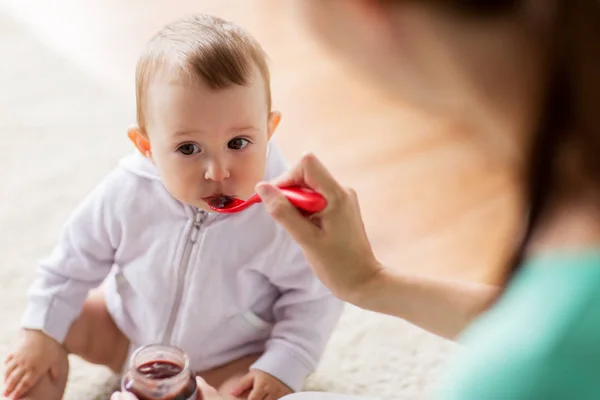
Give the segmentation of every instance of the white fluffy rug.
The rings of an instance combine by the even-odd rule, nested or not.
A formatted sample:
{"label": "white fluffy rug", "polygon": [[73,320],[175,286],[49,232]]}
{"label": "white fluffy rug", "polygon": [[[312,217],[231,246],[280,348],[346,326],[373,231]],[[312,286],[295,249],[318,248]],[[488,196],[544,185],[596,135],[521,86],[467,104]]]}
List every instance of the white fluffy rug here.
{"label": "white fluffy rug", "polygon": [[[3,322],[0,331],[0,358],[4,358],[17,337],[19,319],[25,303],[25,290],[33,277],[36,260],[50,250],[68,213],[129,148],[124,129],[133,119],[132,99],[121,99],[58,56],[44,48],[15,23],[0,15],[0,183],[0,227],[0,252],[2,256],[0,267],[0,316]],[[307,388],[398,399],[423,399],[455,346],[396,319],[349,307],[333,337],[318,371],[307,383]],[[116,381],[105,369],[91,366],[73,357],[66,400],[105,399]]]}

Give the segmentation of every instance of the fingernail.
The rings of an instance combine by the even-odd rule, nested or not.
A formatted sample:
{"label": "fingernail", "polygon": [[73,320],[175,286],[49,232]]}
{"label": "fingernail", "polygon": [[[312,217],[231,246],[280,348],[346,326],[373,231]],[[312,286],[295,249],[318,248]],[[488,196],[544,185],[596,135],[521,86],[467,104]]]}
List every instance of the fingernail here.
{"label": "fingernail", "polygon": [[110,398],[110,400],[121,400],[122,398],[122,396],[117,392],[115,392],[115,394],[114,392]]}

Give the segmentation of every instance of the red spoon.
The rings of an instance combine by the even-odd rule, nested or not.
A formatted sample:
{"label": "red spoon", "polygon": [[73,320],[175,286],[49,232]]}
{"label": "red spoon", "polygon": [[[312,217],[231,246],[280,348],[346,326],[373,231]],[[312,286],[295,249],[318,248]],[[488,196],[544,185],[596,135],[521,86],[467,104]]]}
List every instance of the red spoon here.
{"label": "red spoon", "polygon": [[[312,214],[323,210],[327,203],[324,197],[312,190],[296,186],[290,187],[281,187],[279,189],[294,206],[304,213]],[[240,199],[224,195],[222,196],[215,196],[207,201],[210,208],[214,211],[221,213],[236,213],[244,210],[253,205],[262,201],[258,194],[254,194],[245,201]]]}

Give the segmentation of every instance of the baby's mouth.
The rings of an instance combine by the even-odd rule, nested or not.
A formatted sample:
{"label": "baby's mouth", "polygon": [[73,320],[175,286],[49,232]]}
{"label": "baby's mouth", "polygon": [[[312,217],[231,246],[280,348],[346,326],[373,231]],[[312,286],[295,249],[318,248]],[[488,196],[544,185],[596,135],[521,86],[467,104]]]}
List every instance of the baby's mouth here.
{"label": "baby's mouth", "polygon": [[219,195],[215,195],[204,198],[204,202],[205,200],[209,206],[213,208],[220,209],[226,208],[230,205],[235,201],[235,198],[232,196],[221,194],[217,194]]}

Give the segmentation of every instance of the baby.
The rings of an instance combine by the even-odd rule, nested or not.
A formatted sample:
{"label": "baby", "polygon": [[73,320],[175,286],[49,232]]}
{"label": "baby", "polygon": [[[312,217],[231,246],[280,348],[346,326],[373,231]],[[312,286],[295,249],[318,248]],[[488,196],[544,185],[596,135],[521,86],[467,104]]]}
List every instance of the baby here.
{"label": "baby", "polygon": [[343,307],[312,274],[300,249],[259,204],[232,215],[212,214],[207,203],[221,196],[249,197],[260,180],[274,178],[286,170],[286,164],[271,140],[281,115],[271,110],[270,78],[265,56],[259,44],[247,32],[233,24],[211,16],[193,16],[170,24],[153,37],[140,57],[136,71],[137,125],[127,132],[138,150],[119,164],[72,213],[52,254],[40,264],[37,277],[29,292],[29,301],[22,320],[23,334],[18,346],[6,360],[5,395],[15,398],[52,400],[62,398],[68,372],[67,353],[74,353],[93,363],[107,366],[121,374],[129,356],[138,345],[166,342],[189,353],[191,368],[226,395],[271,400],[300,389],[305,378],[315,369]]}

